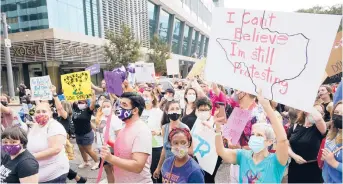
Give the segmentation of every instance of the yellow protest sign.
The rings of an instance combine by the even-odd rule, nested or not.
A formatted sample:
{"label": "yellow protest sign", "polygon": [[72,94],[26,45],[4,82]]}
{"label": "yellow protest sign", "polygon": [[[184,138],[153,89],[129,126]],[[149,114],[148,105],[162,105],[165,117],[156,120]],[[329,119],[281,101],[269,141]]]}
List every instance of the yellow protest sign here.
{"label": "yellow protest sign", "polygon": [[326,72],[329,77],[330,77],[339,73],[342,72],[342,51],[343,53],[342,44],[342,32],[338,32],[331,52],[326,68]]}
{"label": "yellow protest sign", "polygon": [[91,88],[91,84],[90,71],[83,71],[81,72],[77,72],[69,74],[62,75],[61,78],[62,87],[65,98],[69,101],[84,100],[90,98],[91,98],[92,94]]}
{"label": "yellow protest sign", "polygon": [[192,77],[198,76],[202,76],[203,75],[206,63],[206,59],[202,59],[201,61],[196,62],[191,70],[188,75],[187,78]]}

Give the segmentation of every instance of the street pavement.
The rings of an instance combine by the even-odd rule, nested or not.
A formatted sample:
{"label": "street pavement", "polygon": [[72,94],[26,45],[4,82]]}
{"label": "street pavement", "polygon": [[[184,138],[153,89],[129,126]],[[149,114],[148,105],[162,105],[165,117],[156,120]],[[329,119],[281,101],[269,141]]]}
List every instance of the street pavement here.
{"label": "street pavement", "polygon": [[[71,143],[74,145],[74,149],[75,159],[70,161],[70,166],[72,170],[76,171],[79,175],[88,178],[87,183],[96,183],[97,176],[99,170],[94,170],[96,171],[91,170],[91,168],[94,163],[94,162],[89,156],[89,160],[92,165],[86,168],[80,169],[78,167],[82,162],[82,158],[79,150],[76,143],[75,139],[70,139]],[[223,163],[218,170],[217,174],[215,179],[216,183],[228,183],[229,179],[229,164]],[[100,183],[107,183],[105,170],[104,172],[103,170],[102,178]],[[76,183],[76,181],[74,180],[68,180],[67,178],[67,183]],[[95,144],[93,144],[93,148],[95,148]]]}
{"label": "street pavement", "polygon": [[[78,175],[82,176],[87,178],[87,183],[96,183],[96,181],[98,173],[99,170],[91,170],[92,165],[93,167],[94,162],[89,156],[89,160],[91,164],[91,166],[81,169],[78,168],[78,167],[82,162],[82,157],[79,150],[75,139],[72,139],[70,140],[74,147],[74,149],[75,159],[70,161],[70,165],[71,169],[78,173]],[[104,170],[102,176],[101,180],[102,182],[100,183],[107,183],[105,171]],[[68,180],[67,178],[67,183],[76,183],[76,181],[74,180]],[[95,144],[93,144],[93,148],[95,148]]]}

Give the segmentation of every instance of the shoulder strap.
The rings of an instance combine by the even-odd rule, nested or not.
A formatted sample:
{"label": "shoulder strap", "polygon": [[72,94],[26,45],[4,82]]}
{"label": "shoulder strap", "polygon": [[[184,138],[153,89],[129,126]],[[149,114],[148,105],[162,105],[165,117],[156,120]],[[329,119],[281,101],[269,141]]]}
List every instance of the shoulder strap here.
{"label": "shoulder strap", "polygon": [[175,162],[175,157],[172,162],[172,164],[169,174],[170,174],[168,180],[167,184],[168,183],[170,183],[171,178],[173,169]]}
{"label": "shoulder strap", "polygon": [[332,153],[335,154],[336,153],[343,148],[343,146],[342,146],[338,148]]}

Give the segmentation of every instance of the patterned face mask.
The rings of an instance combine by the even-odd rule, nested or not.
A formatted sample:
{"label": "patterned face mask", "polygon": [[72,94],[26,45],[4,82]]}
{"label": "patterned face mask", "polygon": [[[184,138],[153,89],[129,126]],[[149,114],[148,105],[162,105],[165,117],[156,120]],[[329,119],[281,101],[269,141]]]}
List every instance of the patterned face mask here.
{"label": "patterned face mask", "polygon": [[117,117],[123,121],[130,119],[133,115],[132,113],[132,109],[125,109],[121,107],[118,107],[116,111],[116,115],[119,116]]}
{"label": "patterned face mask", "polygon": [[45,126],[48,122],[50,118],[49,115],[44,114],[40,114],[35,116],[35,120],[37,123],[38,124],[42,126]]}
{"label": "patterned face mask", "polygon": [[176,157],[180,158],[180,159],[185,157],[188,153],[188,147],[186,146],[173,146],[171,149],[171,151]]}

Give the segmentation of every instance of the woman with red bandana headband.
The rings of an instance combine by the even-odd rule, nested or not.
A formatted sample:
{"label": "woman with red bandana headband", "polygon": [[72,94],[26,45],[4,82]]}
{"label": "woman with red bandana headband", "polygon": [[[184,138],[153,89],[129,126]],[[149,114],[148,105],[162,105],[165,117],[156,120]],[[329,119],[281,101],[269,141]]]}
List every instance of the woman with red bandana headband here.
{"label": "woman with red bandana headband", "polygon": [[168,140],[171,144],[171,151],[173,154],[173,156],[165,160],[162,167],[162,177],[163,183],[205,183],[204,177],[204,173],[198,163],[192,158],[188,154],[188,150],[192,144],[192,137],[188,129],[182,128],[176,128],[171,131],[169,135]]}
{"label": "woman with red bandana headband", "polygon": [[4,157],[1,157],[0,178],[0,183],[38,183],[38,174],[39,164],[31,153],[27,149],[26,151],[26,146],[28,141],[26,132],[18,126],[14,125],[14,126],[8,128],[1,134],[2,144],[1,143],[2,151],[1,149],[2,155],[5,154]]}
{"label": "woman with red bandana headband", "polygon": [[[167,116],[170,120],[167,122],[163,122],[163,120],[166,118],[162,118],[162,128],[163,146],[160,159],[157,167],[154,173],[153,174],[153,178],[158,179],[160,176],[162,165],[164,163],[165,159],[169,158],[173,156],[173,154],[171,150],[171,144],[168,140],[169,135],[173,128],[184,128],[189,129],[189,127],[185,124],[180,121],[181,113],[181,107],[179,102],[173,100],[173,101],[168,102],[165,109],[166,111],[163,116]],[[189,148],[190,152],[193,152],[193,148]]]}
{"label": "woman with red bandana headband", "polygon": [[65,183],[69,169],[69,161],[66,154],[65,155],[64,147],[66,143],[67,135],[66,131],[62,125],[58,122],[52,118],[52,112],[50,107],[48,103],[41,103],[36,106],[34,117],[34,123],[32,127],[28,133],[28,143],[27,148],[33,155],[39,163],[39,182],[52,183]]}

